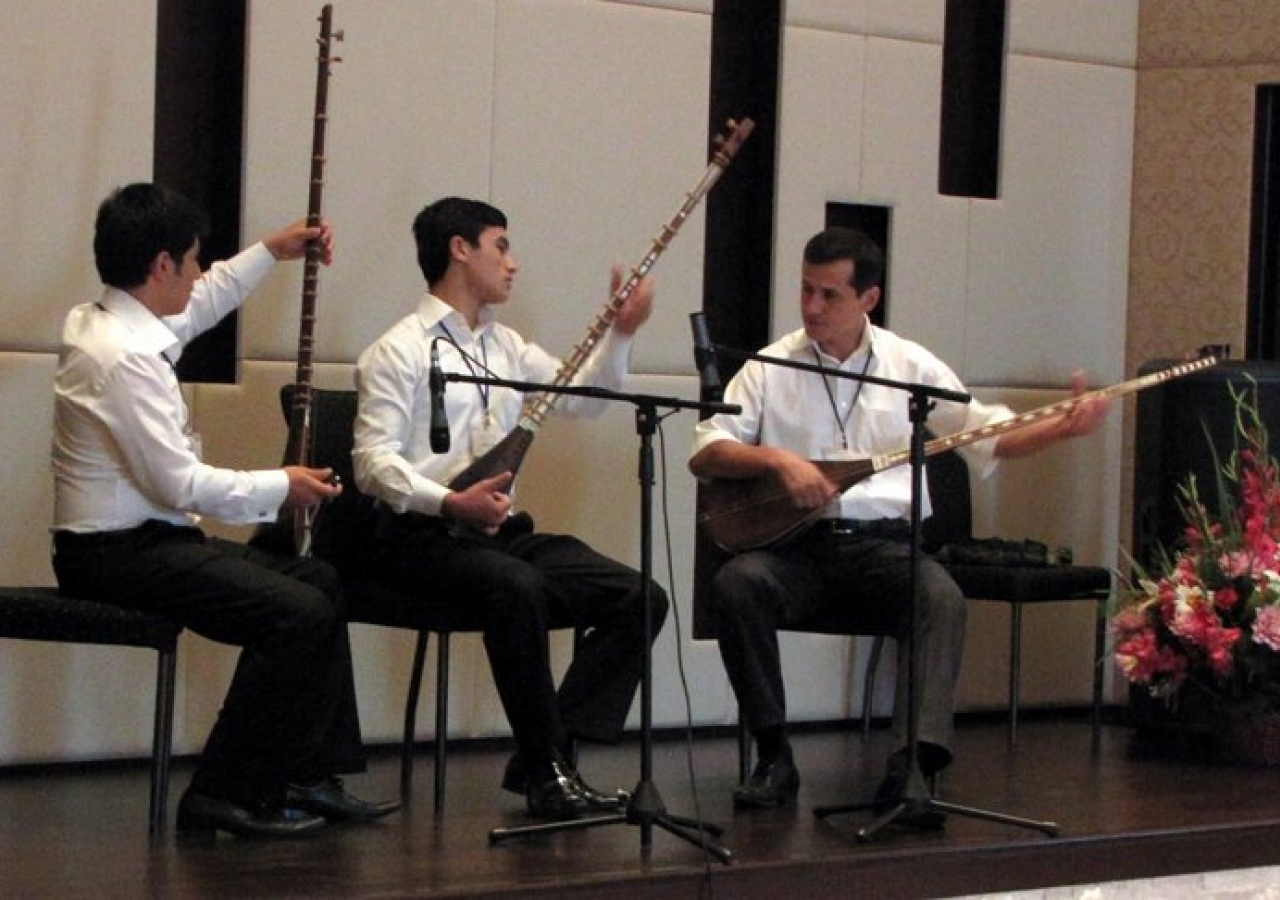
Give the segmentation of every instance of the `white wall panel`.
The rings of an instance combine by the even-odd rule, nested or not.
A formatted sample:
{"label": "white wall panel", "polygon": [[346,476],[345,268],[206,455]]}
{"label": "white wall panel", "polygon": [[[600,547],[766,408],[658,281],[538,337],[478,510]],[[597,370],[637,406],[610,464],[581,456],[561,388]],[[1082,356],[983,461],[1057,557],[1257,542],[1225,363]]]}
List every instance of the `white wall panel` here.
{"label": "white wall panel", "polygon": [[[616,262],[628,267],[638,264],[708,165],[707,90],[709,75],[709,19],[704,15],[585,0],[504,0],[499,5],[493,149],[493,198],[509,214],[514,252],[522,266],[511,302],[502,317],[554,353],[566,354],[608,299],[609,266]],[[687,313],[701,307],[705,208],[699,207],[653,270],[658,292],[653,318],[640,335],[633,358],[633,372],[692,372]]]}
{"label": "white wall panel", "polygon": [[[411,3],[379,1],[335,4],[334,27],[346,33],[334,48],[343,60],[334,65],[329,87],[325,212],[338,231],[335,265],[320,272],[316,358],[350,362],[385,329],[414,306],[424,287],[410,230],[413,217],[428,202],[451,193],[486,199],[490,189],[494,6],[492,0],[435,0]],[[251,4],[246,135],[244,242],[307,212],[316,70],[317,4],[308,0],[276,0]],[[291,359],[296,353],[302,266],[279,267],[243,313],[242,355],[250,359]]]}
{"label": "white wall panel", "polygon": [[786,0],[783,5],[785,22],[787,26],[864,35],[866,28],[868,0]]}
{"label": "white wall panel", "polygon": [[936,43],[941,43],[944,31],[945,13],[945,0],[867,0],[868,6],[867,33],[873,35]]}
{"label": "white wall panel", "polygon": [[784,31],[777,167],[772,333],[777,335],[799,327],[799,278],[804,243],[823,227],[826,202],[858,202],[863,200],[862,155],[869,138],[865,133],[866,39],[853,35],[789,27]]}
{"label": "white wall panel", "polygon": [[874,39],[869,42],[868,98],[864,141],[867,147],[862,181],[864,195],[893,206],[887,326],[927,346],[965,377],[967,350],[967,300],[964,291],[968,201],[942,196],[937,192],[940,106],[941,51],[938,45]]}
{"label": "white wall panel", "polygon": [[54,584],[51,565],[49,528],[53,511],[53,482],[49,463],[53,425],[53,381],[58,358],[51,354],[0,352],[0,409],[3,413],[3,424],[0,428],[0,484],[4,492],[4,514],[0,516],[0,583],[46,585]]}
{"label": "white wall panel", "polygon": [[1059,0],[1009,0],[1007,25],[1007,43],[1009,52],[1014,54],[1060,58],[1132,67],[1136,61],[1139,0],[1073,0],[1067,4]]}
{"label": "white wall panel", "polygon": [[1022,57],[1009,58],[1002,143],[1000,200],[973,203],[970,266],[970,380],[984,384],[1063,385],[1074,367],[1081,366],[1096,380],[1118,380],[1122,374],[1127,276],[1134,77],[1130,70]]}
{"label": "white wall panel", "polygon": [[710,15],[714,5],[714,0],[603,0],[603,2],[610,2],[619,4],[699,13]]}
{"label": "white wall panel", "polygon": [[57,348],[63,316],[70,305],[97,297],[98,285],[92,254],[93,221],[99,202],[116,186],[150,177],[154,96],[155,4],[144,0],[109,3],[8,3],[5,8],[6,52],[0,55],[0,117],[5,123],[0,168],[0,247],[4,247],[4,264],[0,272],[0,300],[6,309],[0,337],[5,348],[49,352]]}

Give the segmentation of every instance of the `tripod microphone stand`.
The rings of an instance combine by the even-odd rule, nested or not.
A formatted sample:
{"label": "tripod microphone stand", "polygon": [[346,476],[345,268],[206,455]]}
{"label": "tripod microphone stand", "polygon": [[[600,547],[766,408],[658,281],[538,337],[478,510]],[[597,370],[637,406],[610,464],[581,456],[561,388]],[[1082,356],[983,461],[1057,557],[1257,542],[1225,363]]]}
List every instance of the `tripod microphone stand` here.
{"label": "tripod microphone stand", "polygon": [[[933,811],[986,820],[1040,831],[1052,837],[1059,833],[1059,827],[1052,822],[1027,819],[938,800],[927,787],[919,763],[918,643],[916,630],[919,617],[920,589],[920,567],[923,556],[921,530],[925,453],[925,423],[932,406],[931,395],[957,399],[955,392],[948,392],[922,385],[902,385],[910,394],[910,419],[912,426],[910,452],[911,479],[910,526],[910,599],[907,636],[907,693],[908,697],[907,736],[908,775],[901,795],[896,804],[857,832],[858,841],[869,842],[885,827],[898,821]],[[858,803],[815,807],[814,815],[823,819],[832,815],[875,808],[875,803]]]}
{"label": "tripod microphone stand", "polygon": [[641,566],[640,571],[644,627],[643,672],[641,682],[641,776],[624,809],[604,815],[491,830],[489,834],[490,845],[514,838],[618,824],[634,825],[640,828],[642,848],[647,851],[652,844],[652,830],[656,826],[699,848],[726,865],[732,861],[732,853],[709,838],[719,838],[724,831],[720,826],[669,813],[652,778],[652,651],[653,629],[650,603],[652,595],[652,488],[654,481],[653,437],[659,420],[657,407],[736,413],[741,412],[741,407],[719,403],[707,403],[637,394],[625,394],[595,387],[538,385],[456,373],[444,373],[444,380],[500,386],[523,391],[550,391],[629,402],[635,406],[636,429],[641,438],[638,475],[641,487]]}
{"label": "tripod microphone stand", "polygon": [[[846,372],[775,357],[747,353],[713,344],[716,351],[738,357],[830,376],[876,384],[909,393],[909,415],[911,430],[909,461],[911,469],[909,595],[907,642],[907,694],[908,698],[907,731],[908,774],[901,796],[896,804],[857,832],[858,840],[871,841],[882,828],[906,817],[914,817],[933,811],[977,818],[1040,831],[1050,836],[1058,836],[1059,828],[1056,823],[1027,819],[938,800],[927,787],[919,766],[919,712],[917,676],[918,641],[916,631],[919,618],[920,588],[920,568],[923,557],[921,529],[927,418],[936,399],[968,404],[971,398],[967,394],[927,385],[901,382],[858,373]],[[821,818],[843,813],[874,809],[876,803],[857,803],[814,807],[814,815]]]}

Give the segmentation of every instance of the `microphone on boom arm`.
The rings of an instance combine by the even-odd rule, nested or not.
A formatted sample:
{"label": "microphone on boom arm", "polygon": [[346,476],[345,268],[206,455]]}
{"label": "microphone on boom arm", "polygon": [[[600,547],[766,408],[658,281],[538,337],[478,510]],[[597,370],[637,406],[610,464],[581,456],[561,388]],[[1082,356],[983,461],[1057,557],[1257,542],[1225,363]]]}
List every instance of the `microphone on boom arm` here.
{"label": "microphone on boom arm", "polygon": [[721,402],[723,394],[723,386],[721,381],[715,352],[710,340],[705,314],[700,311],[689,314],[694,344],[694,357],[700,380],[700,397],[705,402]]}
{"label": "microphone on boom arm", "polygon": [[440,365],[438,345],[439,337],[431,342],[429,375],[430,409],[430,419],[429,440],[432,453],[446,453],[450,448],[451,442],[449,425],[444,401],[445,379]]}

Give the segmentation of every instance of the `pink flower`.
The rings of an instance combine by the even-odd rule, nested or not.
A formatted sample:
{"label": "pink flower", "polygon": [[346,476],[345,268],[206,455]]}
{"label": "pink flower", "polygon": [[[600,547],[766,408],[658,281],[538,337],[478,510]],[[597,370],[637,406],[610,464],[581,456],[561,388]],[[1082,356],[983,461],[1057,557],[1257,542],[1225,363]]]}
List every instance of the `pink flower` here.
{"label": "pink flower", "polygon": [[1267,605],[1258,609],[1254,622],[1252,635],[1253,641],[1273,651],[1280,652],[1280,607],[1273,605]]}

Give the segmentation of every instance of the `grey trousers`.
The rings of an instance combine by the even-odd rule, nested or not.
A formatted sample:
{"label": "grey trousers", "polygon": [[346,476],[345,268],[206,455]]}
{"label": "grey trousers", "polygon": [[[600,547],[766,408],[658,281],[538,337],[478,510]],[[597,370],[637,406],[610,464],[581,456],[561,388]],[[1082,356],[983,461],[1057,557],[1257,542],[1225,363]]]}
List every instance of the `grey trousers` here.
{"label": "grey trousers", "polygon": [[[898,641],[899,653],[894,716],[894,734],[904,743],[907,735],[908,683],[907,633],[910,620],[910,546],[908,541],[861,536],[842,536],[813,532],[780,550],[746,552],[726,562],[715,575],[711,589],[720,652],[744,720],[752,732],[786,723],[786,699],[777,634],[778,628],[837,622],[851,634],[890,634]],[[919,708],[918,739],[949,749],[953,733],[954,690],[963,649],[966,605],[960,589],[941,565],[927,556],[922,559],[917,635],[916,698]]]}

